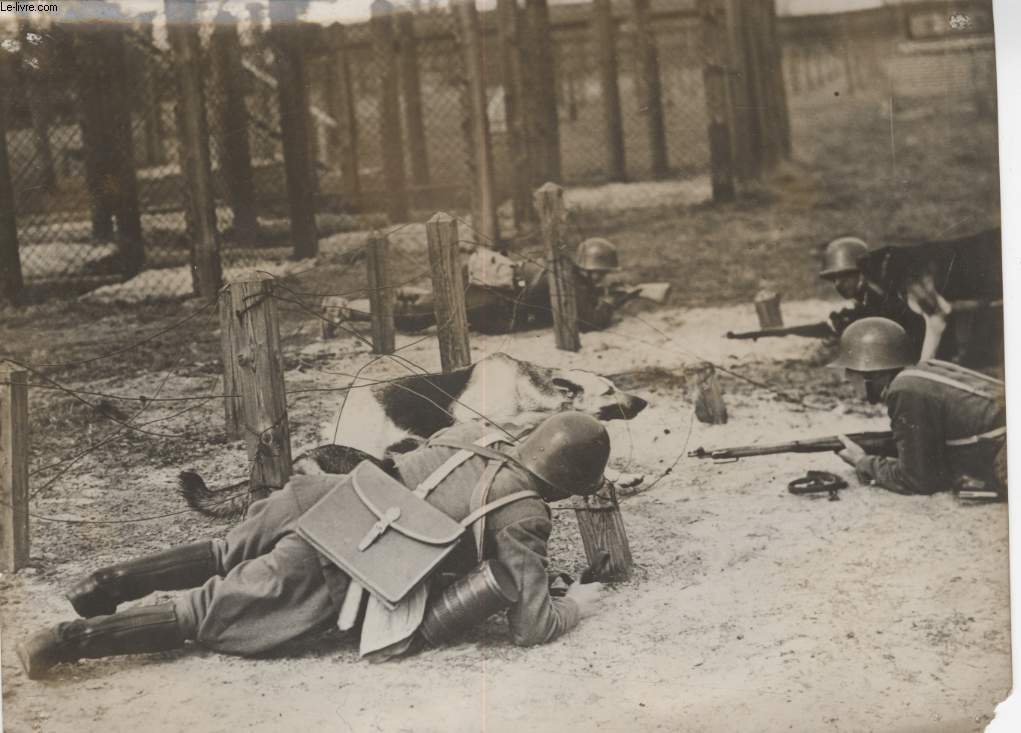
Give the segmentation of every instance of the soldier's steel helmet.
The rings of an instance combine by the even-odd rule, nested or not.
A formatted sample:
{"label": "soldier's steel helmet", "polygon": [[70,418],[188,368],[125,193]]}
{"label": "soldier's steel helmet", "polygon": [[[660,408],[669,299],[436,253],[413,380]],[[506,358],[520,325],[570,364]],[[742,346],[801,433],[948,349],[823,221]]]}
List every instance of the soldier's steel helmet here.
{"label": "soldier's steel helmet", "polygon": [[858,259],[868,253],[868,246],[862,239],[847,236],[835,239],[828,244],[825,250],[823,258],[823,267],[820,273],[820,277],[830,279],[839,275],[859,270]]}
{"label": "soldier's steel helmet", "polygon": [[903,327],[891,320],[879,317],[868,317],[854,322],[845,329],[840,339],[838,358],[828,366],[843,368],[861,372],[881,371],[901,368],[914,364],[916,359],[906,332]]}
{"label": "soldier's steel helmet", "polygon": [[605,427],[593,417],[582,412],[570,411],[556,414],[548,418],[532,431],[518,447],[516,455],[525,468],[565,498],[572,495],[590,495],[599,489],[610,451],[610,440]]}
{"label": "soldier's steel helmet", "polygon": [[576,252],[575,263],[578,268],[591,271],[601,271],[606,272],[619,270],[619,262],[617,249],[611,242],[603,238],[589,238],[580,243]]}

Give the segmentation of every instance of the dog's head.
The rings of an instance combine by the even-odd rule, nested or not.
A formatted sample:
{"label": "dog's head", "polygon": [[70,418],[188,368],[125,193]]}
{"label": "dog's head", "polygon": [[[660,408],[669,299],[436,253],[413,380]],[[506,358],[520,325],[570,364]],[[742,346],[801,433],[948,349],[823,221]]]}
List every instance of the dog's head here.
{"label": "dog's head", "polygon": [[[521,425],[538,422],[550,414],[566,410],[578,410],[605,421],[617,419],[631,420],[649,404],[643,398],[620,391],[609,379],[589,371],[578,369],[554,369],[519,360],[502,353],[495,353],[475,364],[463,397],[467,402],[495,422]],[[474,419],[477,415],[458,415],[458,419]]]}

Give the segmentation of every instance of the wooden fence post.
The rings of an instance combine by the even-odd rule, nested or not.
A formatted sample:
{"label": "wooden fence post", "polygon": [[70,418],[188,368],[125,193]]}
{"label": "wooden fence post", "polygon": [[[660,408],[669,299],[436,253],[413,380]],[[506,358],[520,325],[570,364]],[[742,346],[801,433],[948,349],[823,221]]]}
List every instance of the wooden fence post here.
{"label": "wooden fence post", "polygon": [[217,230],[204,92],[201,64],[201,50],[193,2],[177,2],[167,0],[166,5],[168,38],[173,52],[178,94],[177,108],[178,146],[187,202],[186,211],[189,234],[192,240],[192,275],[193,289],[196,294],[208,298],[215,296],[221,286],[222,271]]}
{"label": "wooden fence post", "polygon": [[474,169],[475,209],[473,223],[490,247],[499,240],[493,158],[487,107],[487,101],[483,63],[483,51],[478,14],[474,0],[453,0],[453,8],[457,16],[467,78]]}
{"label": "wooden fence post", "polygon": [[389,219],[393,222],[407,221],[409,214],[408,193],[406,187],[403,146],[400,113],[398,58],[393,19],[394,5],[388,0],[374,0],[371,6],[371,17],[370,24],[373,41],[374,65],[380,88],[379,115],[380,140],[384,180],[387,191]]}
{"label": "wooden fence post", "polygon": [[533,184],[537,185],[539,181],[561,181],[561,160],[558,110],[556,88],[556,72],[553,59],[554,45],[550,26],[548,0],[525,0],[528,35],[528,42],[524,48],[529,69],[528,81],[531,86],[530,94],[534,99],[533,107],[535,132],[537,139]]}
{"label": "wooden fence post", "polygon": [[13,66],[12,54],[0,53],[0,299],[11,304],[16,303],[24,287],[24,283],[21,265],[15,211],[15,199],[7,145],[7,137],[8,115],[13,96]]}
{"label": "wooden fence post", "polygon": [[726,35],[726,10],[721,0],[699,0],[698,8],[701,16],[702,44],[704,60],[703,75],[707,113],[712,187],[714,202],[734,201],[736,195],[731,144],[731,131],[730,108],[727,102]]}
{"label": "wooden fence post", "polygon": [[316,203],[316,177],[311,153],[308,88],[305,61],[305,27],[297,22],[296,11],[297,5],[289,0],[271,0],[271,35],[273,46],[281,136],[294,257],[299,259],[314,257],[318,250],[318,236],[315,219]]}
{"label": "wooden fence post", "polygon": [[642,97],[639,105],[646,117],[652,177],[663,178],[669,174],[669,167],[660,75],[657,50],[650,18],[650,0],[632,0],[633,18],[635,33],[636,53],[639,71],[643,81],[641,85]]}
{"label": "wooden fence post", "polygon": [[78,114],[82,137],[82,149],[85,179],[88,192],[91,212],[91,232],[94,240],[103,241],[112,239],[114,234],[113,217],[113,207],[107,181],[113,154],[111,150],[112,143],[105,119],[105,82],[107,75],[100,37],[102,30],[100,24],[81,24],[70,25],[75,63],[75,79],[79,94]]}
{"label": "wooden fence post", "polygon": [[219,142],[221,165],[233,212],[234,239],[240,246],[251,247],[259,237],[253,170],[251,160],[248,131],[249,120],[245,102],[245,72],[242,66],[241,51],[236,19],[225,11],[221,11],[216,18],[210,44],[210,52],[213,76],[221,100],[216,115],[216,132]]}
{"label": "wooden fence post", "polygon": [[427,186],[431,180],[427,150],[427,141],[424,117],[417,45],[414,27],[414,15],[408,9],[401,9],[396,14],[396,24],[400,70],[400,81],[404,103],[405,119],[412,182],[417,186]]}
{"label": "wooden fence post", "polygon": [[607,176],[610,181],[626,181],[626,162],[624,136],[618,77],[618,55],[616,39],[616,23],[612,13],[612,0],[594,0],[592,10],[592,26],[593,40],[598,58],[604,121],[604,131],[607,150]]}
{"label": "wooden fence post", "polygon": [[563,187],[548,181],[534,193],[534,204],[537,211],[545,244],[554,330],[557,348],[577,352],[580,347],[573,261],[568,250],[565,233],[566,213],[563,197]]}
{"label": "wooden fence post", "polygon": [[460,257],[460,247],[457,221],[448,214],[439,211],[426,224],[429,257],[432,275],[434,306],[442,369],[446,372],[470,365],[471,359],[465,298],[465,280]]}
{"label": "wooden fence post", "polygon": [[771,145],[779,158],[789,158],[791,154],[791,138],[788,103],[784,73],[783,55],[777,27],[776,0],[761,0],[760,12],[761,16],[761,39],[767,83],[764,92],[768,101],[769,136]]}
{"label": "wooden fence post", "polygon": [[29,559],[28,435],[27,372],[5,363],[0,365],[0,567],[6,572],[13,572],[26,565]]}
{"label": "wooden fence post", "polygon": [[351,75],[350,62],[346,42],[346,32],[343,26],[337,24],[328,29],[331,55],[327,60],[325,98],[328,112],[338,124],[333,130],[334,159],[340,170],[341,182],[344,193],[349,197],[355,197],[360,191],[360,185],[358,165],[358,120]]}
{"label": "wooden fence post", "polygon": [[520,228],[524,222],[534,221],[534,211],[531,206],[530,147],[526,134],[525,112],[527,101],[524,88],[521,51],[522,35],[520,16],[516,0],[497,0],[497,28],[500,51],[501,72],[507,130],[507,146],[509,153],[509,173],[515,226]]}
{"label": "wooden fence post", "polygon": [[395,347],[395,329],[394,316],[396,293],[391,281],[389,262],[389,238],[376,230],[370,237],[366,245],[366,258],[372,331],[373,352],[377,354],[393,354]]}
{"label": "wooden fence post", "polygon": [[748,93],[748,85],[747,58],[744,40],[744,27],[746,20],[741,0],[725,0],[727,24],[729,68],[728,88],[732,126],[731,135],[731,147],[734,163],[735,174],[739,180],[746,181],[758,178],[761,173],[752,140],[752,126],[751,103]]}
{"label": "wooden fence post", "polygon": [[104,54],[108,65],[109,73],[106,102],[108,133],[114,142],[111,148],[113,152],[111,173],[114,179],[113,209],[117,224],[116,241],[121,262],[121,272],[127,278],[139,274],[144,264],[144,243],[134,161],[131,104],[127,89],[117,81],[128,78],[126,67],[125,42],[126,31],[121,27],[112,25],[106,29]]}
{"label": "wooden fence post", "polygon": [[239,322],[235,315],[232,303],[233,296],[229,287],[223,287],[218,294],[218,312],[221,341],[221,358],[222,362],[225,423],[225,433],[228,440],[237,440],[243,437],[243,428],[244,422],[242,404],[236,372],[238,363],[238,338],[236,333]]}
{"label": "wooden fence post", "polygon": [[231,282],[228,287],[230,298],[230,318],[233,323],[236,362],[234,368],[237,389],[242,405],[242,422],[251,468],[251,491],[254,498],[264,498],[269,492],[283,487],[291,474],[291,449],[277,310],[272,279],[251,277]]}
{"label": "wooden fence post", "polygon": [[627,536],[615,491],[611,487],[608,492],[604,489],[592,496],[574,498],[574,509],[589,566],[596,570],[594,580],[605,582],[622,582],[630,579],[633,568],[633,561]]}
{"label": "wooden fence post", "polygon": [[700,422],[708,424],[725,424],[728,420],[728,413],[724,402],[714,366],[708,362],[702,362],[691,370],[693,381],[693,399],[695,406],[695,416]]}

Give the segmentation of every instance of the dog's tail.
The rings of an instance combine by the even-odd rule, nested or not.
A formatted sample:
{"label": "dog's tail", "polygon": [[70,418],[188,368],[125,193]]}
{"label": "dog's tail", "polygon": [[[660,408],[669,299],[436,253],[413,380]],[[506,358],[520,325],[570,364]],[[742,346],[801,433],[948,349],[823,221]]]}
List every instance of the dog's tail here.
{"label": "dog's tail", "polygon": [[200,475],[192,471],[183,471],[178,476],[178,491],[189,507],[206,516],[215,518],[237,520],[243,516],[251,500],[247,481],[242,481],[220,490],[210,490]]}

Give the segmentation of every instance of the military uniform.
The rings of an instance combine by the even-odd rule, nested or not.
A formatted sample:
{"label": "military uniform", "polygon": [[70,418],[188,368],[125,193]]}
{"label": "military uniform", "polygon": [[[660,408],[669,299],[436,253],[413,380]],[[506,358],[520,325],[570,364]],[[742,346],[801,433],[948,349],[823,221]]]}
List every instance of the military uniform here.
{"label": "military uniform", "polygon": [[854,297],[854,306],[831,313],[830,320],[838,337],[852,323],[867,317],[880,317],[889,319],[902,326],[905,330],[917,356],[921,349],[925,334],[925,321],[920,315],[911,310],[906,301],[896,295],[886,291],[878,285],[864,278]]}
{"label": "military uniform", "polygon": [[1005,407],[1004,383],[980,373],[944,361],[932,360],[903,370],[892,380],[885,397],[898,454],[897,458],[867,456],[857,461],[855,468],[859,479],[899,493],[912,494],[927,494],[950,489],[961,475],[979,479],[998,491],[1005,492],[1007,485]]}
{"label": "military uniform", "polygon": [[[317,628],[325,627],[337,620],[350,580],[295,532],[297,520],[346,477],[326,476],[295,476],[284,489],[253,505],[246,520],[213,546],[220,574],[176,601],[177,617],[187,636],[214,650],[246,656],[266,651]],[[520,597],[507,614],[514,643],[528,646],[550,641],[579,623],[578,607],[571,599],[550,597],[547,584],[547,543],[552,527],[548,506],[537,496],[500,507],[486,517],[481,556],[499,561],[512,575]],[[473,424],[454,426],[435,435],[425,447],[395,459],[396,474],[407,487],[415,487],[460,450],[458,445],[482,438],[482,428]],[[462,520],[472,509],[473,494],[491,459],[474,453],[445,477],[426,499],[453,519]],[[519,467],[505,462],[496,472],[487,499],[491,502],[522,490],[535,489],[534,479]],[[479,553],[463,540],[457,551],[444,562],[440,571],[462,574],[475,565]]]}

